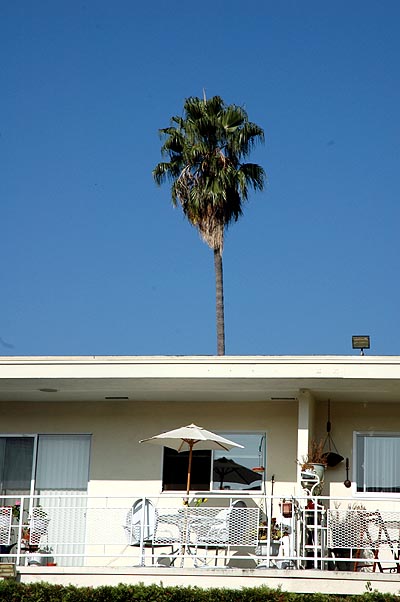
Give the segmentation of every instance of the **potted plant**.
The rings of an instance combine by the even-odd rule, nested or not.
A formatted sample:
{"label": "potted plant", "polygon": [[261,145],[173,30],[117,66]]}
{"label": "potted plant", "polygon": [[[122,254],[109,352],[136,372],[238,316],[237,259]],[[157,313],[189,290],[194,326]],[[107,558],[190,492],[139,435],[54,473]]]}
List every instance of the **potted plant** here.
{"label": "potted plant", "polygon": [[[317,488],[321,490],[324,479],[324,475],[326,467],[326,460],[323,449],[323,441],[317,441],[313,439],[310,443],[307,455],[303,457],[300,463],[302,474],[302,484],[303,488],[311,490],[317,486],[321,486]],[[313,491],[316,493],[315,488]]]}
{"label": "potted plant", "polygon": [[43,546],[39,551],[41,554],[46,555],[42,557],[42,563],[46,566],[56,566],[56,564],[54,560],[54,558],[51,554],[53,550],[53,548],[48,546]]}
{"label": "potted plant", "polygon": [[19,521],[20,517],[21,509],[21,503],[18,499],[12,507],[12,517],[17,521]]}
{"label": "potted plant", "polygon": [[[271,518],[271,525],[269,530],[270,544],[270,556],[277,556],[279,552],[282,537],[287,534],[283,531],[282,532],[280,525],[277,523],[276,518]],[[267,555],[267,549],[266,545],[268,538],[268,525],[267,521],[261,521],[259,528],[259,551],[260,555]]]}
{"label": "potted plant", "polygon": [[56,563],[54,562],[54,558],[51,554],[53,550],[50,546],[45,546],[38,549],[37,551],[29,552],[27,556],[28,565],[41,566],[56,566]]}

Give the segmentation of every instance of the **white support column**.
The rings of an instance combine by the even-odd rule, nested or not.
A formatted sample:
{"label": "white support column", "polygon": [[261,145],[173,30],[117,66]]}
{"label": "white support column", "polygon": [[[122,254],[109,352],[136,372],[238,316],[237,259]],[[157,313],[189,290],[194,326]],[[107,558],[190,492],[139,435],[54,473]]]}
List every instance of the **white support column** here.
{"label": "white support column", "polygon": [[297,458],[298,462],[297,473],[297,488],[300,493],[302,491],[301,482],[301,468],[299,463],[301,463],[303,457],[307,455],[314,425],[314,417],[315,401],[309,390],[305,389],[300,389],[298,397],[298,424],[297,447]]}

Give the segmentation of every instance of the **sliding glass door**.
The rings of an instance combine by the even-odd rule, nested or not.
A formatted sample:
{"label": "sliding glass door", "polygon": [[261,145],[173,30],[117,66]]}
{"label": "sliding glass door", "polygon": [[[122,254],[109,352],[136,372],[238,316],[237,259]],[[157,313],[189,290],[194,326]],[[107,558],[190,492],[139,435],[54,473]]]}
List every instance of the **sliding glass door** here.
{"label": "sliding glass door", "polygon": [[[86,497],[89,474],[90,446],[90,435],[80,435],[41,434],[37,435],[0,435],[0,495],[31,496],[40,496],[32,502],[27,498],[28,504],[23,510],[29,515],[32,507],[40,504],[48,519],[47,533],[40,539],[40,546],[57,542],[58,550],[53,550],[54,553],[67,554],[83,554],[85,538]],[[63,565],[80,565],[79,559],[72,559],[68,562],[65,557],[61,560]],[[9,499],[6,505],[10,505]]]}

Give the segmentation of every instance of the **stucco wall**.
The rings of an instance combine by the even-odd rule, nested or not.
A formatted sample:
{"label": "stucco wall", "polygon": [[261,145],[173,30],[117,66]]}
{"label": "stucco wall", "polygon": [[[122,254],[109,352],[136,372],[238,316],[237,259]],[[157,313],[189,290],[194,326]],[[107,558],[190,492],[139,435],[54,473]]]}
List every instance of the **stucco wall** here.
{"label": "stucco wall", "polygon": [[[400,432],[400,416],[399,405],[395,403],[366,403],[360,402],[354,403],[344,402],[332,404],[330,413],[331,419],[331,436],[340,454],[345,458],[349,457],[349,477],[352,481],[354,464],[353,459],[353,434],[357,431],[367,431]],[[346,477],[345,462],[341,462],[336,468],[326,470],[324,494],[335,496],[350,496],[351,490],[344,487],[343,483]],[[325,439],[326,435],[327,411],[327,404],[318,404],[316,410],[316,417],[315,431],[316,439]]]}
{"label": "stucco wall", "polygon": [[10,404],[0,404],[1,430],[3,434],[10,433],[90,433],[92,437],[91,463],[89,493],[95,495],[105,495],[110,489],[114,495],[157,494],[161,491],[161,470],[162,448],[139,443],[140,439],[193,422],[213,431],[221,432],[244,431],[265,431],[267,435],[267,466],[266,479],[269,484],[273,473],[276,480],[275,493],[279,494],[281,490],[293,493],[296,476],[297,405],[295,401],[266,403],[226,402],[215,403],[209,402],[193,403],[174,402],[162,403],[119,401],[94,403],[34,403],[14,402]]}
{"label": "stucco wall", "polygon": [[[93,495],[128,495],[159,494],[161,489],[161,472],[162,448],[139,443],[140,439],[193,422],[216,432],[249,431],[265,431],[267,435],[267,469],[266,473],[267,491],[270,492],[271,476],[275,475],[276,482],[274,492],[277,496],[295,494],[296,470],[298,405],[296,401],[215,403],[211,402],[163,402],[102,401],[89,403],[68,402],[28,403],[20,402],[0,403],[0,429],[3,434],[66,433],[88,433],[92,435],[92,444],[89,493]],[[349,458],[351,479],[353,464],[353,431],[375,430],[400,432],[400,414],[398,404],[348,403],[332,403],[331,410],[332,436],[340,454]],[[326,471],[324,494],[342,496],[351,494],[351,490],[344,488],[345,466],[344,462],[337,467]],[[326,435],[327,405],[316,402],[315,406],[314,427],[315,437],[324,439]]]}

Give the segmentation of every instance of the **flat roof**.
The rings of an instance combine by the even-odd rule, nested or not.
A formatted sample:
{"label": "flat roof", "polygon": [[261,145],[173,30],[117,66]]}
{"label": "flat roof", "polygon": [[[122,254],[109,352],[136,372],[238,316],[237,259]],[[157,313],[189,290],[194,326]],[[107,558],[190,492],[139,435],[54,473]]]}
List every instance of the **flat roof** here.
{"label": "flat roof", "polygon": [[386,356],[352,355],[348,356],[45,356],[0,356],[0,401],[95,401],[119,398],[135,401],[143,400],[166,401],[241,401],[296,400],[301,390],[306,389],[319,401],[400,402],[400,356]]}

